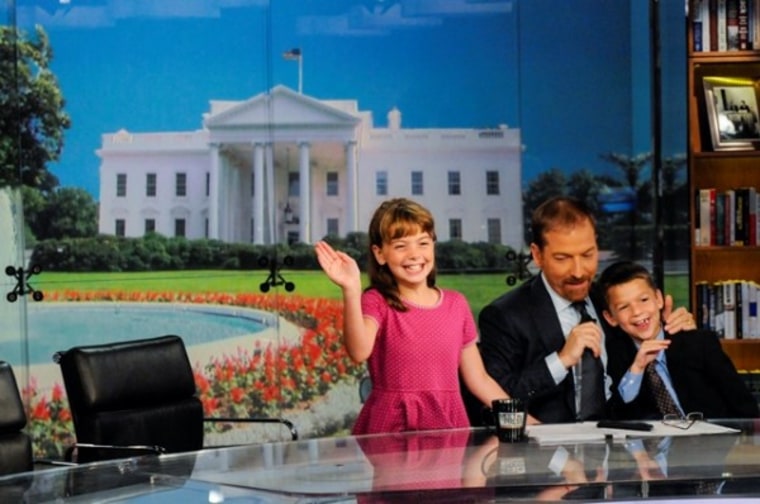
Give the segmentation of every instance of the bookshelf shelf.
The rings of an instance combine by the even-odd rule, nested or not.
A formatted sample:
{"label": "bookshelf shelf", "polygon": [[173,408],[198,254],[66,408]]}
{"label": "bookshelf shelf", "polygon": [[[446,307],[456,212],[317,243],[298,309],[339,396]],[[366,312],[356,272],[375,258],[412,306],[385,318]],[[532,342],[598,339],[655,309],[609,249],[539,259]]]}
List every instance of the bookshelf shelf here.
{"label": "bookshelf shelf", "polygon": [[[760,0],[728,0],[724,2],[711,2],[707,0],[690,0],[687,23],[688,161],[689,188],[694,198],[690,220],[693,239],[690,255],[691,298],[693,314],[702,313],[700,294],[704,295],[704,284],[716,286],[730,281],[760,285],[760,241],[757,225],[757,196],[746,206],[743,193],[742,205],[754,209],[755,215],[750,221],[748,213],[739,217],[744,234],[739,237],[731,234],[738,215],[732,192],[742,188],[753,188],[760,193]],[[760,335],[750,340],[749,335],[742,334],[742,339],[724,339],[721,344],[738,369],[760,370]],[[741,41],[731,40],[731,23],[725,20],[729,13],[720,16],[713,10],[717,4],[725,4],[727,9],[748,13],[742,21],[748,35]],[[700,190],[714,189],[718,200],[718,208],[705,206],[704,195],[700,201]],[[709,228],[710,243],[705,243],[701,227],[705,227],[705,207],[720,217],[711,216]],[[727,50],[726,45],[742,43],[742,50]],[[743,98],[750,102],[749,110],[737,105]],[[728,245],[728,240],[745,242],[743,246]]]}
{"label": "bookshelf shelf", "polygon": [[721,344],[725,352],[731,359],[737,369],[752,372],[757,372],[760,368],[760,341],[748,340],[723,340]]}

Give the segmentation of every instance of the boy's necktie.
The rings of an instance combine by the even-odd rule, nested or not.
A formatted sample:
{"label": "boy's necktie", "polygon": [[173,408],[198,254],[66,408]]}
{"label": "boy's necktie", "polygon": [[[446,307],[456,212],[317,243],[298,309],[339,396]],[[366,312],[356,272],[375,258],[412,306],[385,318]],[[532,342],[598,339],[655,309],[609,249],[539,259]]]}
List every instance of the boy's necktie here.
{"label": "boy's necktie", "polygon": [[680,415],[679,410],[673,398],[667,389],[662,379],[655,369],[656,361],[651,361],[645,369],[645,376],[659,412],[664,416],[673,414]]}

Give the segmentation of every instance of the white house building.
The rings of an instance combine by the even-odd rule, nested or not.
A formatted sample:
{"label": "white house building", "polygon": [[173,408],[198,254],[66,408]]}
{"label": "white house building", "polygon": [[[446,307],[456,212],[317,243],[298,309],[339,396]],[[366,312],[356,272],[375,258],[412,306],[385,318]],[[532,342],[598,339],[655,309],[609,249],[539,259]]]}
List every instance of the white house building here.
{"label": "white house building", "polygon": [[133,133],[125,130],[103,135],[100,156],[99,232],[134,237],[153,231],[169,236],[264,244],[299,241],[310,244],[329,234],[343,235],[355,231],[366,231],[372,212],[384,199],[407,196],[428,207],[434,215],[439,240],[487,241],[521,248],[523,243],[520,130],[503,127],[487,129],[406,129],[401,126],[401,112],[394,108],[388,114],[387,127],[375,127],[371,113],[359,110],[356,100],[319,100],[280,86],[244,101],[212,101],[201,130],[182,132]]}

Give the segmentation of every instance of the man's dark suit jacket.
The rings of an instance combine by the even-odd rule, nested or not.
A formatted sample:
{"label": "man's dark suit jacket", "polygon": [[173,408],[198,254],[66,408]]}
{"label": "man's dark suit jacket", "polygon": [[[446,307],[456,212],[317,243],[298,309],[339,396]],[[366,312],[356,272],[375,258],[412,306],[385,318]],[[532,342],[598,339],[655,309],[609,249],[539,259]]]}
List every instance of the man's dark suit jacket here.
{"label": "man's dark suit jacket", "polygon": [[[665,353],[668,369],[674,389],[685,413],[702,412],[706,418],[754,418],[759,416],[758,404],[735,369],[729,357],[723,352],[716,334],[711,331],[693,330],[665,336],[672,341]],[[661,417],[657,409],[647,383],[643,379],[639,395],[628,404],[623,403],[618,390],[618,385],[630,367],[637,352],[636,346],[630,336],[617,328],[607,334],[608,372],[613,382],[610,409],[613,416],[624,419],[656,419]]]}
{"label": "man's dark suit jacket", "polygon": [[[545,362],[545,357],[561,349],[565,341],[557,313],[542,279],[538,275],[500,297],[482,309],[479,316],[480,348],[484,363],[488,372],[510,395],[528,400],[528,412],[543,423],[572,422],[576,420],[573,379],[571,371],[557,386],[554,381]],[[601,316],[603,305],[593,291],[591,298],[603,329],[607,334],[609,327]]]}

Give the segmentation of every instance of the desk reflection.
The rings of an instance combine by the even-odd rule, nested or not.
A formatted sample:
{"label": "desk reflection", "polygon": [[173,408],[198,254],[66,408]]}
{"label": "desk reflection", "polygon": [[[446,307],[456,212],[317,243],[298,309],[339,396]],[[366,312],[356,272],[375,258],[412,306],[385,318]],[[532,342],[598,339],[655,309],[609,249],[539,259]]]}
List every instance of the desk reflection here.
{"label": "desk reflection", "polygon": [[51,502],[61,498],[89,502],[100,498],[127,501],[142,495],[182,496],[184,502],[208,502],[209,495],[225,497],[228,502],[254,496],[258,502],[333,502],[353,498],[365,504],[390,501],[493,502],[516,500],[540,501],[618,499],[680,495],[697,496],[719,494],[723,496],[760,495],[760,436],[750,429],[738,434],[652,438],[634,437],[595,442],[542,445],[533,440],[517,443],[500,443],[493,433],[484,429],[458,429],[454,430],[313,439],[203,450],[198,452],[109,462],[0,479],[0,494],[14,501]]}

